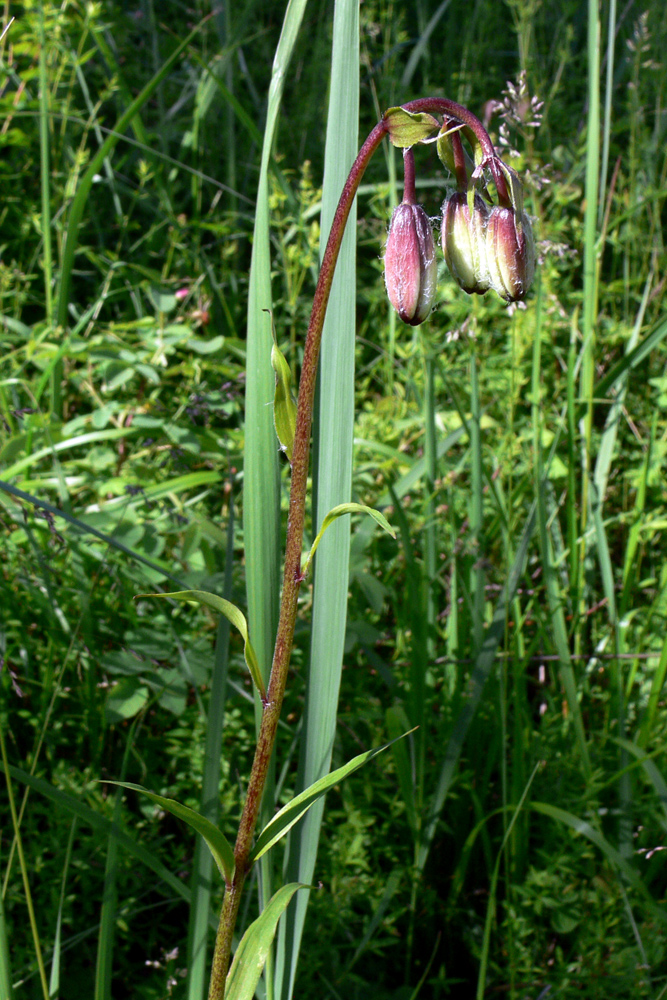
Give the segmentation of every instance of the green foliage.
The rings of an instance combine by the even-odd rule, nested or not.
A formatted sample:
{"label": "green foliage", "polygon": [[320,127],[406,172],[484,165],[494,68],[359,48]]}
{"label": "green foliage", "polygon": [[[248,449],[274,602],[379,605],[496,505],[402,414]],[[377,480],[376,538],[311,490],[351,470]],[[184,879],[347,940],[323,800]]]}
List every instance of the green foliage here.
{"label": "green foliage", "polygon": [[[385,109],[430,93],[444,94],[489,114],[492,136],[522,178],[542,262],[525,310],[463,294],[442,270],[436,311],[420,331],[392,325],[381,273],[382,242],[396,197],[394,149],[376,157],[358,198],[357,277],[344,304],[357,330],[350,512],[370,507],[398,529],[398,545],[368,517],[352,521],[349,570],[338,568],[347,610],[337,728],[327,740],[332,772],[416,724],[421,728],[340,785],[332,775],[314,875],[324,891],[310,892],[295,990],[299,996],[408,1000],[425,974],[421,997],[470,997],[484,961],[487,995],[659,998],[667,983],[664,862],[667,633],[665,314],[665,21],[661,4],[628,9],[615,25],[602,4],[601,48],[591,50],[581,3],[523,2],[437,5],[372,1],[361,5],[360,137]],[[228,11],[146,2],[132,10],[112,0],[104,5],[25,3],[0,45],[0,220],[0,505],[0,713],[46,973],[62,1000],[94,995],[96,962],[112,955],[109,991],[146,1000],[185,995],[189,909],[202,868],[190,832],[160,804],[173,799],[218,825],[225,843],[233,841],[254,743],[253,694],[241,636],[231,631],[225,705],[213,706],[214,658],[226,644],[215,608],[134,598],[159,589],[209,593],[246,612],[260,673],[269,659],[289,472],[275,436],[270,308],[285,361],[296,380],[317,267],[332,33],[329,7],[306,5],[287,73],[279,70],[283,105],[261,141],[283,10],[259,0]],[[20,999],[40,994],[38,965],[3,776],[1,837],[0,988]],[[294,800],[313,594],[309,578],[303,587],[290,680],[278,738],[276,788],[266,805],[265,824]],[[415,150],[420,201],[437,217],[449,181],[429,144]],[[264,435],[250,459],[254,423],[243,427],[246,365],[261,354],[264,393],[253,404]],[[108,796],[103,781],[122,777],[125,760],[128,780],[155,789],[155,799]],[[222,888],[209,875],[203,923],[214,929]],[[235,520],[231,501],[254,476],[255,494]],[[238,933],[254,925],[256,898],[249,892]],[[334,500],[312,517],[309,548]],[[219,722],[218,747],[205,744],[212,718]],[[533,94],[545,102],[536,128]],[[105,885],[117,902],[103,912]]]}

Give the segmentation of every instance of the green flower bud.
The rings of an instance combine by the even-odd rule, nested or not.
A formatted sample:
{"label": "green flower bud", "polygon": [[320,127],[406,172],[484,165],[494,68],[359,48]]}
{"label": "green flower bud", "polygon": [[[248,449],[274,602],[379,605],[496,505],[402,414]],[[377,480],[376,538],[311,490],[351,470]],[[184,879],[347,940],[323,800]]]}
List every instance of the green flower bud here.
{"label": "green flower bud", "polygon": [[491,286],[503,298],[510,302],[523,300],[533,280],[535,269],[535,248],[531,224],[525,213],[518,214],[513,208],[496,206],[490,211],[487,226],[487,258]]}
{"label": "green flower bud", "polygon": [[414,326],[423,322],[430,313],[435,295],[437,282],[437,266],[433,236],[430,221],[425,211],[421,206],[404,202],[395,209],[391,222],[385,250],[385,280],[389,300],[404,322]]}
{"label": "green flower bud", "polygon": [[486,256],[486,227],[488,215],[488,208],[479,194],[475,193],[472,212],[470,212],[467,192],[457,191],[448,196],[443,205],[441,237],[446,262],[453,277],[466,292],[484,294],[490,286],[490,280]]}

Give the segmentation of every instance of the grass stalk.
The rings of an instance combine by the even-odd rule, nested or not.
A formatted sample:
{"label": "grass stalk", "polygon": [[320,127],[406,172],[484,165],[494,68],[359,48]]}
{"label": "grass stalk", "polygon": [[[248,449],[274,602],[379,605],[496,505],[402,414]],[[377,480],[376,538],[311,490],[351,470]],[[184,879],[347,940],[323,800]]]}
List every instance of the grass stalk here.
{"label": "grass stalk", "polygon": [[4,768],[7,791],[14,834],[17,850],[31,929],[36,961],[44,1000],[49,1000],[49,992],[33,901],[30,886],[27,867],[14,796],[4,736],[4,722],[0,718],[0,754]]}
{"label": "grass stalk", "polygon": [[[224,720],[229,652],[230,621],[221,615],[218,622],[210,699],[208,708],[200,814],[217,825],[220,809],[218,792],[221,767],[221,748]],[[193,868],[188,946],[188,1000],[202,1000],[205,994],[208,964],[209,913],[213,880],[213,857],[201,838],[197,838]],[[223,597],[231,602],[234,534],[234,497],[230,490]]]}

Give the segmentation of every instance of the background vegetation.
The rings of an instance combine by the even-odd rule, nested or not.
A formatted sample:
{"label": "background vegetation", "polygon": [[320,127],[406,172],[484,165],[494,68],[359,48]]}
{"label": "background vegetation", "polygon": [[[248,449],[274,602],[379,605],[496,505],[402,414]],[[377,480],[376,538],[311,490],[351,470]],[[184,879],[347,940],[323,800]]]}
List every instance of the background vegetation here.
{"label": "background vegetation", "polygon": [[[462,294],[442,267],[438,309],[421,329],[407,329],[391,314],[384,292],[380,247],[400,188],[400,158],[387,148],[371,165],[358,200],[353,500],[382,508],[398,531],[398,542],[362,521],[352,523],[348,613],[334,765],[419,723],[420,731],[329,793],[305,932],[296,990],[298,996],[408,1000],[419,986],[423,997],[660,997],[667,994],[665,706],[662,692],[667,664],[665,273],[667,15],[661,2],[603,5],[597,41],[594,6],[572,0],[366,1],[361,6],[360,137],[394,104],[430,94],[458,99],[487,122],[497,144],[517,151],[542,262],[525,309]],[[1,43],[0,364],[0,634],[2,723],[37,929],[54,996],[186,997],[190,878],[196,865],[193,833],[144,798],[116,794],[99,780],[124,777],[198,808],[201,801],[212,670],[227,674],[219,793],[221,826],[233,838],[254,743],[254,707],[241,644],[202,609],[135,597],[164,587],[213,589],[245,607],[243,514],[244,402],[249,269],[267,95],[284,9],[264,0],[215,8],[204,2],[5,3],[4,20],[17,16]],[[273,322],[284,353],[297,371],[316,276],[334,5],[309,0],[289,68],[269,169]],[[1,953],[18,997],[40,996],[36,950],[3,781]],[[306,584],[278,748],[276,798],[283,802],[294,786],[308,661],[311,591]],[[85,172],[114,126],[195,27],[199,29],[91,175],[75,255],[67,240]],[[418,188],[430,215],[437,216],[448,180],[429,150],[417,150]],[[248,893],[245,924],[255,915],[256,893]]]}

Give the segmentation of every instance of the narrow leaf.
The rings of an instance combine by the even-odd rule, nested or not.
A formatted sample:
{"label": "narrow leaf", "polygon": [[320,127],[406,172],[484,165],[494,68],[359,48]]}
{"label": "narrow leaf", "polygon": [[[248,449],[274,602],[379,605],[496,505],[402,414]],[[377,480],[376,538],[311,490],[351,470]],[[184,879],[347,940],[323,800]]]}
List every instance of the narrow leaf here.
{"label": "narrow leaf", "polygon": [[203,837],[208,846],[222,876],[227,883],[231,882],[234,870],[234,855],[232,847],[226,837],[214,824],[197,812],[174,799],[168,798],[152,792],[142,786],[134,783],[109,781],[107,783],[136,791],[146,796],[171,814],[184,821]]}
{"label": "narrow leaf", "polygon": [[252,1000],[271,946],[279,919],[297,890],[310,887],[300,883],[290,883],[278,890],[260,915],[246,930],[236,950],[226,983],[225,1000]]}
{"label": "narrow leaf", "polygon": [[188,590],[179,592],[147,594],[137,596],[170,598],[206,606],[226,617],[239,632],[244,640],[244,656],[251,676],[262,698],[266,699],[266,691],[255,652],[249,637],[247,623],[244,615],[234,604],[212,593],[196,590]]}
{"label": "narrow leaf", "polygon": [[392,538],[396,538],[396,533],[383,514],[379,511],[368,506],[352,502],[341,504],[333,508],[325,517],[302,568],[302,575],[306,575],[314,555],[327,528],[338,518],[346,514],[365,513],[371,516]]}
{"label": "narrow leaf", "polygon": [[[341,767],[321,778],[294,798],[274,816],[261,833],[250,855],[250,860],[257,860],[286,834],[289,830],[327,790],[358,769],[390,746],[395,740],[357,756]],[[401,739],[409,733],[405,733],[396,739]]]}
{"label": "narrow leaf", "polygon": [[275,372],[274,421],[276,431],[281,447],[285,452],[289,461],[291,461],[296,424],[297,407],[292,392],[292,374],[286,359],[280,350],[274,338],[274,342],[271,353],[271,363]]}

